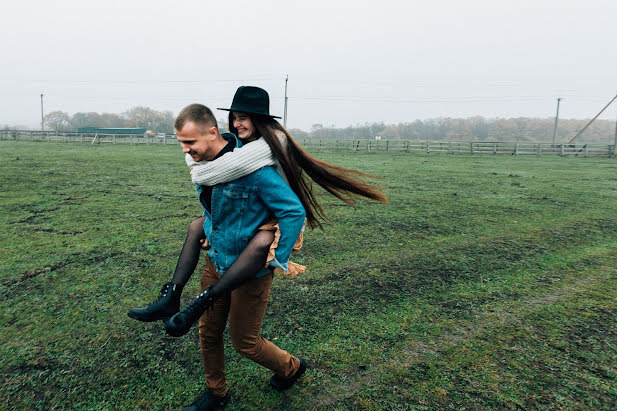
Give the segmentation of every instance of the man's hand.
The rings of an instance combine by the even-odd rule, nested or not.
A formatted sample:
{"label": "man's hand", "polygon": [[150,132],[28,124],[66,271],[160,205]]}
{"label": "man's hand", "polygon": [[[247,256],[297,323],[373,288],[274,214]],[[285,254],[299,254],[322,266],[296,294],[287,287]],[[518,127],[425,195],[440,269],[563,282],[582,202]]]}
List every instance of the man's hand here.
{"label": "man's hand", "polygon": [[204,238],[200,240],[201,246],[202,249],[207,250],[210,248],[210,245],[207,239],[208,238]]}

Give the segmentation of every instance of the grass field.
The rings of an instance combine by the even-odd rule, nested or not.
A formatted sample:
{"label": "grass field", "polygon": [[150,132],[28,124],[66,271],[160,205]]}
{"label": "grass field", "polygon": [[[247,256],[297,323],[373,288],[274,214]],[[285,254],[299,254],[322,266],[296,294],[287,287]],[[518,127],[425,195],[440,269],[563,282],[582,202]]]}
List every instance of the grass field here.
{"label": "grass field", "polygon": [[[308,359],[310,369],[297,385],[282,395],[266,386],[271,373],[236,354],[228,343],[227,369],[232,397],[228,409],[569,409],[617,409],[617,161],[611,159],[332,152],[316,152],[317,157],[380,176],[390,198],[389,206],[361,202],[355,210],[324,196],[323,203],[334,223],[323,231],[307,231],[304,248],[293,259],[310,267],[307,273],[297,278],[276,277],[262,333],[282,347]],[[189,222],[201,212],[178,147],[97,146],[0,141],[0,327],[0,409],[177,409],[197,396],[204,387],[196,330],[178,339],[165,336],[160,323],[139,323],[125,316],[128,309],[151,301],[170,277]],[[196,275],[184,293],[183,304],[199,289]]]}

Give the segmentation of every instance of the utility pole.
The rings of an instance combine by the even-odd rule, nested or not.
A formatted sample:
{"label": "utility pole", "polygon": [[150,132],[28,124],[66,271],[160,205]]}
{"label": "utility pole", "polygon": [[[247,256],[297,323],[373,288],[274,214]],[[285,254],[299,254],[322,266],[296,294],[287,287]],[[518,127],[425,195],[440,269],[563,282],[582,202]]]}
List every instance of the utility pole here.
{"label": "utility pole", "polygon": [[41,131],[44,131],[44,124],[43,99],[44,94],[42,93],[40,94],[41,104]]}
{"label": "utility pole", "polygon": [[578,136],[584,132],[589,125],[591,125],[600,114],[608,107],[609,107],[612,102],[617,99],[617,94],[597,115],[586,124],[584,128],[575,135],[567,144],[571,144]]}
{"label": "utility pole", "polygon": [[615,137],[614,141],[613,154],[613,158],[617,158],[617,123],[616,121]]}
{"label": "utility pole", "polygon": [[284,126],[286,129],[287,125],[287,104],[288,102],[287,93],[288,75],[286,75],[285,86],[284,108]]}
{"label": "utility pole", "polygon": [[554,147],[555,144],[556,134],[558,122],[559,114],[560,102],[562,99],[563,98],[558,98],[557,101],[557,108],[555,120],[553,137],[552,143]]}

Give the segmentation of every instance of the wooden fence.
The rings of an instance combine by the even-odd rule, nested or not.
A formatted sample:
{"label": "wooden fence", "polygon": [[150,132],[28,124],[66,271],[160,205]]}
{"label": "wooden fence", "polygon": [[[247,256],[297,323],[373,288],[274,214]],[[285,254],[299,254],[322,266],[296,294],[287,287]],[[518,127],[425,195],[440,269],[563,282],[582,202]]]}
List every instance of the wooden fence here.
{"label": "wooden fence", "polygon": [[[340,150],[378,152],[404,152],[447,153],[529,155],[555,155],[566,156],[573,155],[585,157],[611,157],[615,155],[615,146],[610,144],[585,143],[569,144],[558,144],[531,142],[476,142],[397,140],[335,140],[301,139],[297,141],[307,150]],[[0,130],[0,140],[36,141],[49,142],[106,144],[178,144],[175,135],[153,136],[140,134],[136,135],[104,134],[21,130]]]}
{"label": "wooden fence", "polygon": [[165,136],[138,134],[113,134],[91,133],[65,132],[43,131],[19,130],[0,130],[0,140],[9,140],[51,142],[74,143],[86,143],[97,144],[101,143],[122,144],[165,144],[169,143],[178,144],[174,135],[165,135]]}
{"label": "wooden fence", "polygon": [[535,155],[559,155],[563,156],[574,155],[588,157],[594,156],[609,157],[614,155],[614,145],[590,143],[566,144],[557,144],[534,142],[476,142],[432,141],[404,140],[326,140],[307,139],[298,141],[304,148],[312,150],[333,149],[374,152],[378,151],[397,152],[451,153],[484,154]]}

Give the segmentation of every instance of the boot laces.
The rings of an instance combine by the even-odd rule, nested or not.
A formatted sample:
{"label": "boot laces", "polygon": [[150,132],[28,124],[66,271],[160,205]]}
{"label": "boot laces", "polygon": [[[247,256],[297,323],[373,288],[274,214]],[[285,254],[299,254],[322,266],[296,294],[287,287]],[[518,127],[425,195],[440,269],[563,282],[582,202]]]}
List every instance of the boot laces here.
{"label": "boot laces", "polygon": [[169,283],[165,283],[162,288],[159,296],[156,301],[159,301],[166,297],[170,287],[170,285]]}
{"label": "boot laces", "polygon": [[207,288],[194,299],[188,305],[183,311],[185,311],[188,317],[193,317],[204,305],[207,311],[211,307],[211,298],[209,288]]}

